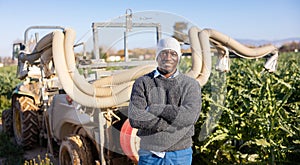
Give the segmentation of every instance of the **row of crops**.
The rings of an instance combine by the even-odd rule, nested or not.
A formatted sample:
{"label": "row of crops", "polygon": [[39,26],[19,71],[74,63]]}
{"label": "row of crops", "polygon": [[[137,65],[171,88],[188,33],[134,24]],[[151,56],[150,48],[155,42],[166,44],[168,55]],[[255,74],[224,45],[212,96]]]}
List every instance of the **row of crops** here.
{"label": "row of crops", "polygon": [[258,163],[267,164],[295,164],[300,163],[300,53],[285,53],[280,55],[278,62],[277,71],[274,73],[263,72],[263,66],[265,59],[254,60],[236,59],[231,60],[231,71],[228,73],[218,73],[215,70],[210,78],[210,82],[202,88],[203,100],[201,116],[196,126],[196,134],[194,138],[194,164],[213,164],[217,163],[228,164],[254,164]]}
{"label": "row of crops", "polygon": [[11,105],[10,98],[11,100],[12,91],[15,86],[20,82],[16,77],[16,71],[17,67],[15,66],[8,66],[0,68],[0,117],[1,115],[3,110],[9,108]]}
{"label": "row of crops", "polygon": [[[202,112],[199,120],[196,125],[196,132],[194,138],[194,153],[193,164],[249,164],[253,163],[272,164],[295,164],[300,161],[300,53],[285,53],[280,55],[276,73],[263,72],[263,66],[265,59],[254,60],[236,59],[231,59],[231,71],[227,73],[221,73],[213,71],[209,81],[202,89]],[[11,92],[14,86],[20,81],[15,78],[16,66],[0,68],[0,115],[3,110],[10,107]],[[183,59],[181,68],[186,71],[190,62]]]}

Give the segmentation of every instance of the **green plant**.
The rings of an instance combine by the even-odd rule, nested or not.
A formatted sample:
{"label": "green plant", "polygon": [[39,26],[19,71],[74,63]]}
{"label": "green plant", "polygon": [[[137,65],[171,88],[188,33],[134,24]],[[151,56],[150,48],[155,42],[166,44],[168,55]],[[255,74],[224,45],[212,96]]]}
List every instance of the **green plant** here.
{"label": "green plant", "polygon": [[1,76],[0,83],[0,118],[2,113],[2,112],[4,109],[8,109],[11,105],[11,99],[13,88],[21,81],[16,78],[16,71],[17,67],[15,66],[8,66],[0,69],[0,78]]}
{"label": "green plant", "polygon": [[202,163],[207,164],[216,164],[220,162],[223,164],[244,164],[249,163],[278,164],[284,164],[300,162],[300,128],[300,67],[299,54],[288,54],[282,54],[278,62],[278,71],[275,73],[262,72],[264,60],[252,60],[236,59],[232,61],[230,72],[225,74],[213,72],[209,83],[203,87],[203,105],[201,117],[196,125],[196,134],[194,138],[195,145],[194,148],[194,164]]}
{"label": "green plant", "polygon": [[53,163],[48,155],[47,153],[44,158],[40,158],[42,157],[39,155],[37,156],[37,160],[33,159],[29,160],[25,160],[24,165],[53,165]]}
{"label": "green plant", "polygon": [[2,132],[0,132],[0,156],[1,158],[5,158],[4,163],[6,165],[17,164],[21,164],[21,163],[23,159],[23,155],[24,151],[23,151],[22,147],[18,146],[13,143],[8,135]]}

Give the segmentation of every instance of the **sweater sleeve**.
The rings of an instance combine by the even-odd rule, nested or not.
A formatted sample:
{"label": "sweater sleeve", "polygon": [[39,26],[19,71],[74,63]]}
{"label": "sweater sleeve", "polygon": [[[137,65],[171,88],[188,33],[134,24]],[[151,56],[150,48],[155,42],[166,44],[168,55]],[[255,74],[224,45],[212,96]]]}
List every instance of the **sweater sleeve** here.
{"label": "sweater sleeve", "polygon": [[144,91],[145,91],[145,87],[142,80],[138,79],[134,84],[132,90],[131,96],[128,113],[129,120],[132,127],[139,129],[143,129],[150,130],[155,132],[164,130],[168,126],[167,122],[163,119],[158,117],[151,113],[146,110],[147,107],[149,107]]}
{"label": "sweater sleeve", "polygon": [[[186,127],[192,125],[197,121],[200,114],[201,108],[201,90],[200,85],[196,82],[195,81],[185,90],[187,90],[186,95],[182,97],[182,103],[181,105],[171,104],[161,105],[163,104],[153,105],[151,106],[149,112],[153,113],[154,115],[162,118],[168,122],[170,124],[178,128],[179,127]],[[158,112],[157,109],[161,109]]]}
{"label": "sweater sleeve", "polygon": [[202,106],[201,99],[201,90],[200,85],[198,82],[194,81],[189,87],[187,90],[186,94],[183,98],[182,103],[180,106],[172,105],[167,105],[167,107],[165,108],[174,109],[178,112],[176,116],[176,117],[172,123],[173,126],[178,127],[186,127],[192,125],[196,123],[200,115],[201,109],[201,104]]}

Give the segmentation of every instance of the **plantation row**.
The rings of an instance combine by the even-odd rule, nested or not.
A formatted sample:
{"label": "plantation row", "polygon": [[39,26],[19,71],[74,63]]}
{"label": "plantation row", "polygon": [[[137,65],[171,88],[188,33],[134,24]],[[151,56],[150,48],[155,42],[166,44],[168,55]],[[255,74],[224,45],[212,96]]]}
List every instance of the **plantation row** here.
{"label": "plantation row", "polygon": [[8,66],[6,67],[0,68],[0,106],[0,116],[2,116],[2,112],[3,110],[9,108],[11,105],[11,101],[10,103],[13,88],[20,82],[20,80],[16,78],[16,72],[17,66]]}
{"label": "plantation row", "polygon": [[[194,137],[194,160],[193,164],[214,164],[222,162],[222,164],[252,163],[275,164],[284,164],[300,162],[300,57],[300,53],[287,53],[280,54],[276,73],[269,73],[263,70],[264,59],[255,60],[235,59],[231,59],[231,71],[227,73],[220,73],[214,70],[209,81],[202,89],[202,96],[203,100],[201,116],[196,125],[196,133]],[[21,81],[15,79],[16,67],[0,68],[0,115],[3,110],[10,107],[11,92],[16,84]],[[182,59],[181,70],[186,71],[192,63],[188,59]]]}
{"label": "plantation row", "polygon": [[284,53],[279,56],[277,70],[275,73],[263,72],[264,59],[254,60],[237,59],[231,60],[231,71],[228,73],[223,73],[213,72],[209,83],[202,88],[203,95],[202,114],[196,126],[196,134],[194,138],[195,155],[194,156],[195,164],[206,163],[212,163],[233,164],[240,163],[244,164],[253,162],[267,164],[295,164],[300,162],[300,53]]}

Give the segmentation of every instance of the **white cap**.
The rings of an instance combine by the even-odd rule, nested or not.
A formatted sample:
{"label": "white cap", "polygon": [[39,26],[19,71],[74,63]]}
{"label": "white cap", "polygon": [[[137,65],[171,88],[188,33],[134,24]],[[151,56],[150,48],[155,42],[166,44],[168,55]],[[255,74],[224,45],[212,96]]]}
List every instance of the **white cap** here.
{"label": "white cap", "polygon": [[181,50],[180,43],[174,38],[171,37],[167,38],[159,40],[158,45],[157,43],[156,57],[156,61],[158,56],[161,51],[170,49],[174,51],[176,51],[177,54],[179,59],[180,59],[182,52],[181,54]]}

